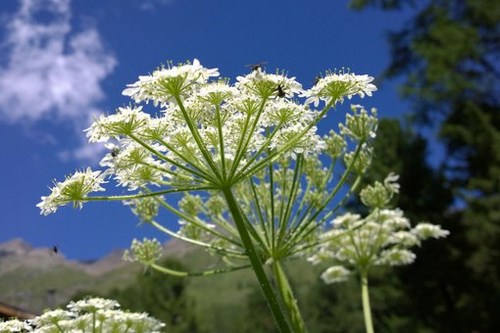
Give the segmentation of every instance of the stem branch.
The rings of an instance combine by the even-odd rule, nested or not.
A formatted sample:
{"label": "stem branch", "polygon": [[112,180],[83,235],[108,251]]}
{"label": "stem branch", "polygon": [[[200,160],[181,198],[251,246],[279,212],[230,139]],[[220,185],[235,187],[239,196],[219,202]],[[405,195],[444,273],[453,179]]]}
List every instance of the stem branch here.
{"label": "stem branch", "polygon": [[224,187],[222,190],[232,216],[241,238],[241,240],[246,250],[253,269],[259,282],[270,309],[275,319],[281,333],[292,333],[285,318],[275,293],[272,288],[269,280],[265,272],[261,261],[248,232],[245,225],[245,222],[230,187]]}

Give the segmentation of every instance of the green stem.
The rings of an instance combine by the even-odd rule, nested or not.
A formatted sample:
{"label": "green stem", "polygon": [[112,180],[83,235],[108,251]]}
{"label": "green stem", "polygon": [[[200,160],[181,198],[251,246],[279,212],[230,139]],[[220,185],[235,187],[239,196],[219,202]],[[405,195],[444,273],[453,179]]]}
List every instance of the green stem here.
{"label": "green stem", "polygon": [[179,95],[174,95],[175,99],[177,103],[195,141],[199,149],[206,161],[213,173],[217,181],[221,181],[223,179],[221,174],[219,174],[219,171],[200,135],[197,128],[193,122],[186,109],[185,109],[181,99]]}
{"label": "green stem", "polygon": [[[301,133],[297,135],[279,149],[269,155],[253,165],[250,169],[245,170],[245,172],[241,171],[239,177],[238,175],[238,180],[244,179],[250,175],[255,174],[263,168],[270,164],[280,157],[285,152],[290,150],[293,146],[297,144],[304,135],[314,126],[319,122],[330,108],[334,105],[334,101],[330,101],[320,112],[310,124],[303,129]],[[247,164],[245,168],[249,165]]]}
{"label": "green stem", "polygon": [[64,333],[64,331],[62,327],[60,326],[58,322],[57,322],[54,324],[59,331],[59,332]]}
{"label": "green stem", "polygon": [[222,268],[198,272],[190,272],[180,271],[161,266],[153,263],[151,266],[154,269],[162,273],[171,275],[179,277],[188,277],[201,276],[205,276],[223,273],[231,272],[248,268],[251,266],[249,265],[245,265],[232,267]]}
{"label": "green stem", "polygon": [[285,273],[279,261],[278,260],[274,260],[272,265],[274,274],[277,280],[278,285],[281,296],[288,311],[289,317],[295,333],[303,333],[307,332],[306,327],[298,307],[297,301],[294,296],[293,292]]}
{"label": "green stem", "polygon": [[368,275],[366,270],[362,270],[361,273],[361,282],[362,296],[362,300],[364,319],[366,331],[366,333],[374,333],[374,329],[372,320],[372,316],[369,296],[368,281]]}
{"label": "green stem", "polygon": [[153,192],[143,193],[128,195],[104,196],[99,196],[85,197],[78,200],[82,202],[99,201],[120,201],[136,199],[159,196],[166,194],[187,192],[212,190],[216,188],[212,186],[192,186],[194,187],[176,188],[171,188],[164,190]]}
{"label": "green stem", "polygon": [[153,220],[147,222],[152,225],[161,231],[167,234],[172,237],[179,239],[192,244],[212,250],[223,256],[230,256],[236,258],[243,259],[247,258],[244,253],[234,250],[216,246],[211,244],[192,239],[178,234],[165,227],[159,223]]}
{"label": "green stem", "polygon": [[198,217],[192,215],[186,214],[170,205],[166,201],[162,199],[157,199],[161,206],[162,206],[174,214],[180,217],[188,222],[193,224],[207,232],[217,237],[227,241],[232,244],[236,245],[238,247],[242,247],[238,240],[234,240],[228,236],[221,233],[216,229],[208,227],[204,224],[200,222]]}
{"label": "green stem", "polygon": [[245,222],[230,187],[224,187],[222,190],[232,216],[241,238],[241,240],[246,250],[252,267],[259,282],[269,307],[275,319],[281,333],[292,333],[285,318],[275,293],[272,288],[269,280],[265,272],[261,261],[248,232],[245,225]]}

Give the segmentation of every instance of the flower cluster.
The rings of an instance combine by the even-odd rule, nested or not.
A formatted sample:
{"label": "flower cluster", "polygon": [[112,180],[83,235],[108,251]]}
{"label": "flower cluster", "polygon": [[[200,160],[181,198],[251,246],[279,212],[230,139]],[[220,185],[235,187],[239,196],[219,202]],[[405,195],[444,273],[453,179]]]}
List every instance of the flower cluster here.
{"label": "flower cluster", "polygon": [[[163,252],[158,240],[133,241],[124,258],[168,274],[181,276],[214,274],[252,267],[281,331],[304,332],[305,328],[281,263],[287,257],[306,256],[313,262],[332,260],[337,264],[326,270],[321,277],[328,282],[345,281],[353,268],[363,272],[365,281],[367,270],[373,265],[401,265],[410,263],[416,258],[409,248],[420,245],[423,239],[445,237],[448,232],[433,224],[420,224],[413,229],[400,210],[385,209],[398,190],[397,176],[390,174],[383,183],[378,182],[360,191],[361,200],[372,212],[366,217],[354,214],[333,217],[352,193],[356,192],[373,156],[372,142],[377,128],[377,109],[366,110],[362,105],[352,105],[344,123],[322,137],[318,132],[318,122],[347,98],[371,96],[376,89],[372,77],[348,72],[330,72],[319,78],[312,88],[305,90],[298,81],[284,72],[267,73],[256,65],[248,75],[239,76],[233,85],[228,79],[219,79],[218,70],[203,67],[197,59],[191,62],[163,67],[127,86],[123,93],[137,103],[117,109],[116,113],[99,116],[87,131],[88,141],[104,143],[109,151],[99,163],[104,170],[79,172],[54,186],[38,205],[45,216],[71,201],[76,208],[91,200],[119,200],[130,206],[140,220],[171,236],[194,244],[222,257],[226,266],[195,273],[172,270],[155,264]],[[85,328],[90,317],[102,329],[106,325],[121,332],[142,331],[124,325],[135,320],[115,316],[117,304],[102,302],[96,305],[74,303],[66,310],[44,315],[35,323],[61,326],[75,322]],[[104,190],[102,186],[110,177],[130,195],[100,196],[89,194]],[[179,227],[176,231],[158,222],[159,208],[164,208],[179,217]],[[273,288],[263,265],[269,265],[279,288]],[[172,193],[184,194],[175,205],[165,198]],[[142,105],[150,103],[159,108],[157,113],[147,113]],[[278,298],[284,303],[290,323],[285,319]],[[159,329],[159,324],[154,322],[148,332]],[[81,310],[86,313],[77,318],[74,313]],[[332,218],[331,229],[325,231]]]}
{"label": "flower cluster", "polygon": [[[317,134],[317,124],[326,114],[329,109],[346,97],[370,95],[376,89],[370,76],[350,73],[328,74],[309,90],[304,90],[299,82],[283,73],[269,74],[259,68],[237,78],[237,82],[232,86],[226,79],[217,79],[219,70],[204,68],[197,59],[188,63],[163,67],[146,76],[140,76],[137,82],[128,85],[123,94],[130,97],[136,103],[151,103],[160,108],[159,114],[149,114],[138,104],[118,108],[115,114],[99,116],[87,131],[88,141],[105,143],[110,152],[100,161],[104,172],[92,171],[78,172],[64,181],[55,184],[50,195],[43,197],[39,207],[44,215],[55,212],[59,206],[72,202],[77,207],[81,207],[83,202],[91,200],[89,193],[104,190],[101,186],[105,178],[113,178],[120,185],[131,191],[145,191],[162,188],[178,191],[220,188],[230,186],[254,174],[280,158],[320,153],[331,144]],[[342,131],[355,139],[365,140],[373,135],[373,116],[368,115],[364,109],[356,106]],[[309,106],[309,101],[314,98],[326,100],[324,109],[314,109]],[[299,97],[307,97],[307,102],[301,103]]]}
{"label": "flower cluster", "polygon": [[365,96],[372,96],[372,92],[376,91],[377,87],[371,83],[373,81],[373,77],[366,75],[356,75],[353,73],[341,71],[339,73],[331,72],[324,77],[318,79],[314,87],[313,87],[302,95],[307,97],[306,103],[312,103],[317,107],[320,101],[327,103],[343,102],[343,101],[346,96],[350,100],[354,95],[358,95],[362,98]]}
{"label": "flower cluster", "polygon": [[170,65],[166,68],[161,68],[155,71],[151,75],[145,76],[139,76],[139,80],[132,84],[127,85],[127,88],[123,91],[123,95],[131,97],[136,103],[152,101],[155,106],[159,105],[163,106],[173,101],[180,96],[187,96],[195,90],[199,86],[205,84],[210,77],[217,77],[219,74],[217,69],[208,69],[203,67],[197,59],[194,59],[193,63],[180,64],[179,66],[174,66]]}
{"label": "flower cluster", "polygon": [[51,194],[48,196],[42,196],[42,201],[37,205],[41,210],[42,214],[47,215],[56,212],[57,208],[70,202],[73,202],[75,207],[82,208],[82,202],[86,199],[88,194],[93,192],[106,190],[101,185],[106,182],[105,179],[106,174],[99,171],[92,171],[90,167],[84,171],[79,171],[68,177],[62,182],[55,182],[55,186],[51,190]]}
{"label": "flower cluster", "polygon": [[159,241],[155,239],[149,240],[151,239],[144,238],[142,242],[141,242],[136,239],[133,240],[130,249],[125,251],[123,257],[125,260],[130,261],[139,262],[147,266],[151,265],[161,258],[162,254],[162,247]]}
{"label": "flower cluster", "polygon": [[361,192],[362,201],[373,209],[372,213],[363,218],[357,214],[347,213],[336,218],[332,222],[332,228],[320,235],[322,242],[315,253],[307,259],[315,264],[325,261],[332,261],[337,264],[325,270],[321,277],[326,283],[341,282],[348,278],[350,274],[349,269],[355,269],[359,271],[368,271],[372,266],[383,265],[389,265],[394,266],[411,264],[415,259],[415,255],[410,249],[415,246],[420,246],[422,241],[431,238],[440,238],[445,237],[450,233],[437,225],[426,223],[420,223],[412,228],[409,220],[403,216],[403,212],[398,209],[386,209],[382,208],[399,189],[399,185],[395,183],[397,176],[391,173],[385,180],[385,186],[378,182],[373,186],[369,186]]}
{"label": "flower cluster", "polygon": [[16,319],[13,319],[3,322],[0,321],[0,333],[22,332],[29,332],[33,330],[32,326],[27,322]]}
{"label": "flower cluster", "polygon": [[145,313],[137,313],[127,312],[119,309],[119,304],[113,300],[98,298],[90,298],[68,304],[67,310],[59,309],[48,311],[33,319],[24,322],[15,319],[4,322],[0,322],[0,333],[21,332],[57,333],[62,332],[100,332],[119,333],[123,332],[138,333],[158,333],[163,331],[164,324]]}
{"label": "flower cluster", "polygon": [[[296,158],[284,156],[276,161],[273,166],[259,171],[251,177],[236,184],[233,188],[239,207],[246,219],[246,225],[256,243],[260,257],[266,263],[274,259],[295,256],[303,256],[318,241],[317,234],[325,225],[331,215],[353,190],[342,193],[339,190],[349,175],[355,179],[361,177],[363,173],[356,171],[360,162],[367,168],[369,161],[368,141],[356,140],[347,134],[338,134],[332,130],[322,138],[325,145],[321,150],[321,154],[300,155]],[[207,251],[215,251],[227,257],[239,257],[245,250],[239,238],[237,228],[222,195],[214,190],[204,195],[186,193],[179,202],[180,228],[175,237],[182,237],[206,244]],[[350,155],[349,162],[341,168],[342,156]],[[372,120],[370,131],[376,129],[377,122]],[[347,123],[339,128],[347,128],[352,126]]]}

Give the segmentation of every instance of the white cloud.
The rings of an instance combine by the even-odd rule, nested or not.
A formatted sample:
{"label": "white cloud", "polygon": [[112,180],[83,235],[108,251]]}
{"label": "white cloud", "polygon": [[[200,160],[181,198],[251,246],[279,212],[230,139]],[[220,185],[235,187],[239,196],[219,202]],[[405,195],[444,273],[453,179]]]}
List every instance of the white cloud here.
{"label": "white cloud", "polygon": [[0,69],[0,119],[13,123],[26,122],[33,123],[41,119],[76,120],[87,119],[88,115],[99,112],[97,105],[105,96],[100,83],[109,75],[116,64],[116,60],[104,47],[99,34],[95,28],[89,27],[75,33],[70,24],[71,15],[70,0],[20,0],[19,10],[8,18],[5,25],[6,30],[5,39],[2,44],[4,57]]}
{"label": "white cloud", "polygon": [[[95,165],[101,160],[106,150],[104,143],[88,143],[87,137],[82,131],[78,137],[80,141],[80,146],[75,149],[71,150],[66,150],[60,151],[58,155],[61,160],[64,161],[78,160]],[[97,116],[97,114],[89,114],[85,121],[86,127],[87,129]]]}

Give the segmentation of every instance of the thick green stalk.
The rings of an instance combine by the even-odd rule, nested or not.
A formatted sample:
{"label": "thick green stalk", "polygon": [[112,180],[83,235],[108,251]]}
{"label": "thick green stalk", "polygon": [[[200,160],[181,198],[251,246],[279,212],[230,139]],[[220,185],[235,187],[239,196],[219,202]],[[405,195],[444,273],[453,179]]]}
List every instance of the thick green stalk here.
{"label": "thick green stalk", "polygon": [[368,279],[368,275],[366,270],[361,270],[361,286],[362,302],[364,318],[366,333],[374,333],[374,329],[373,325],[371,309],[369,296]]}
{"label": "thick green stalk", "polygon": [[293,292],[286,275],[279,261],[275,260],[272,265],[273,265],[273,271],[278,283],[280,293],[288,311],[289,317],[293,327],[294,333],[307,333],[306,327],[298,307],[297,301],[294,296]]}
{"label": "thick green stalk", "polygon": [[272,288],[269,280],[264,270],[262,263],[246,228],[244,220],[235,198],[229,186],[221,189],[222,190],[232,216],[241,238],[243,244],[245,248],[252,267],[259,282],[269,307],[275,319],[281,333],[292,333],[290,329],[280,306],[277,298]]}

